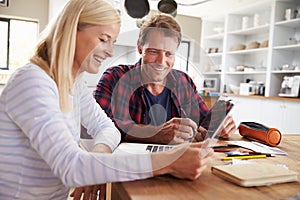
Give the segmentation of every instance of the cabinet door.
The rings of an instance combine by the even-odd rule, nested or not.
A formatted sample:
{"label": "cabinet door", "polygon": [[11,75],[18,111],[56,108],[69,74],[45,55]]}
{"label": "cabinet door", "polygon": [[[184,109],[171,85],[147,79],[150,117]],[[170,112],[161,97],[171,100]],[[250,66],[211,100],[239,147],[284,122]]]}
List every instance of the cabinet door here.
{"label": "cabinet door", "polygon": [[282,128],[283,133],[296,134],[300,134],[300,119],[299,121],[300,115],[300,102],[296,102],[286,101],[284,103],[284,111],[283,124]]}
{"label": "cabinet door", "polygon": [[296,133],[299,134],[300,132],[300,119],[299,121],[300,113],[300,103],[298,102],[287,101],[269,100],[263,100],[261,106],[260,122],[270,127],[276,128],[280,130],[282,134],[292,134]]}
{"label": "cabinet door", "polygon": [[272,100],[262,100],[261,108],[260,113],[260,122],[265,125],[271,127],[279,129],[282,133],[283,132],[284,126],[284,121],[283,123],[284,115],[284,101]]}
{"label": "cabinet door", "polygon": [[236,103],[232,113],[232,115],[237,125],[239,125],[240,122],[249,121],[260,122],[260,116],[261,104],[261,100],[259,99],[253,99],[246,97],[245,98],[241,97],[232,97],[232,98],[235,102]]}

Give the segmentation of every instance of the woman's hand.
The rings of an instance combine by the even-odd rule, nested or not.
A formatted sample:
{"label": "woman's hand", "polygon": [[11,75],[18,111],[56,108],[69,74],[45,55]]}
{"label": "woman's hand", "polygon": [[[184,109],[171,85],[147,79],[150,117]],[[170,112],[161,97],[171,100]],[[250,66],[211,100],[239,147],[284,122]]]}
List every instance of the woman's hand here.
{"label": "woman's hand", "polygon": [[[106,184],[99,184],[101,185],[96,185],[79,187],[75,188],[73,192],[69,195],[75,200],[81,200],[81,197],[83,197],[83,200],[105,200],[106,190]],[[112,151],[107,145],[103,144],[96,144],[93,148],[92,152],[103,153],[112,153]]]}
{"label": "woman's hand", "polygon": [[[69,195],[75,200],[105,200],[106,188],[106,184],[102,184],[100,185],[96,185],[81,187],[75,188],[75,190]],[[82,197],[84,198],[81,198]]]}
{"label": "woman's hand", "polygon": [[207,162],[208,164],[209,159],[213,154],[213,150],[207,146],[209,142],[207,139],[205,142],[192,143],[188,143],[182,144],[169,151],[158,153],[151,154],[153,170],[153,175],[170,174],[178,178],[194,180],[198,178],[207,167]]}

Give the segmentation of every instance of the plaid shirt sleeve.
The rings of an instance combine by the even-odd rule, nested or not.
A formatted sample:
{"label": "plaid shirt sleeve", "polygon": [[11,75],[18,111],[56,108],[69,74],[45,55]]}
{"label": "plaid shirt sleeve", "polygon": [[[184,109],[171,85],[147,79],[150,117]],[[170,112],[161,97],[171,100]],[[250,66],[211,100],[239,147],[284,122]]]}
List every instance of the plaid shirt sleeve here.
{"label": "plaid shirt sleeve", "polygon": [[132,95],[132,91],[129,83],[127,80],[131,78],[127,75],[131,73],[127,74],[133,66],[129,65],[130,66],[124,65],[117,66],[111,67],[105,71],[100,79],[94,92],[94,96],[99,105],[104,109],[107,114],[113,121],[120,131],[122,135],[123,140],[126,134],[126,133],[134,123],[129,112],[129,99]]}
{"label": "plaid shirt sleeve", "polygon": [[181,109],[183,109],[188,117],[192,119],[193,119],[199,126],[207,114],[209,110],[209,109],[199,94],[197,90],[196,86],[191,78],[185,73],[181,71],[177,70],[173,70],[172,73],[173,76],[176,81],[176,86],[173,91],[174,92],[177,99],[177,100],[174,101],[176,106],[181,114],[182,114]]}

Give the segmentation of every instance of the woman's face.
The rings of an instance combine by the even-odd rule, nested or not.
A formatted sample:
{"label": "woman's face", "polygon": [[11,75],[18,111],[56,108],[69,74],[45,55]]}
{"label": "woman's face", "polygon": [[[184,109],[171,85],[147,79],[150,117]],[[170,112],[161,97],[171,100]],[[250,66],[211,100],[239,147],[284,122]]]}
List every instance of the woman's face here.
{"label": "woman's face", "polygon": [[100,67],[102,62],[108,57],[113,56],[113,46],[119,33],[120,29],[120,23],[115,24],[94,26],[90,25],[86,26],[80,30],[77,31],[75,53],[73,69],[73,75],[77,76],[79,74],[84,71],[94,74],[98,73]]}

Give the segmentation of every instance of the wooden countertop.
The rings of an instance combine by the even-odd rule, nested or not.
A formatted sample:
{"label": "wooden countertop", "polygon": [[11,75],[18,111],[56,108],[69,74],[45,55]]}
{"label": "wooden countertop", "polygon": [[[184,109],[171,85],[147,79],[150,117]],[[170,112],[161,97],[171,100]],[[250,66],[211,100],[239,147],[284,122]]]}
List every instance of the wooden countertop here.
{"label": "wooden countertop", "polygon": [[[112,183],[112,199],[150,200],[154,199],[167,200],[172,199],[192,200],[196,199],[200,200],[231,199],[236,199],[240,200],[247,199],[265,199],[263,200],[286,199],[291,198],[300,192],[300,173],[298,177],[298,182],[287,183],[270,185],[270,186],[253,187],[247,188],[238,186],[222,179],[212,174],[209,166],[197,180],[193,181],[177,179],[166,175],[143,180],[119,183]],[[300,134],[293,135],[283,135],[283,139],[278,147],[285,151],[290,155],[284,156],[269,157],[259,161],[277,164],[284,164],[294,171],[300,172],[300,156],[299,152],[300,146]],[[225,162],[220,160],[224,155],[224,153],[215,153],[211,161],[211,165],[221,164]]]}
{"label": "wooden countertop", "polygon": [[[300,102],[300,98],[294,97],[285,97],[273,96],[265,97],[267,96],[255,95],[242,95],[230,93],[223,93],[219,95],[224,95],[236,97],[251,98],[261,99],[278,100],[283,101],[281,100],[290,101]],[[201,96],[201,98],[205,100],[206,99],[216,99],[220,97],[218,96]]]}
{"label": "wooden countertop", "polygon": [[243,95],[228,93],[224,94],[228,96],[232,96],[235,97],[233,96],[239,97],[250,98],[265,99],[272,100],[289,101],[300,102],[300,98],[290,97],[285,97],[273,96],[265,97],[267,96],[253,95]]}

